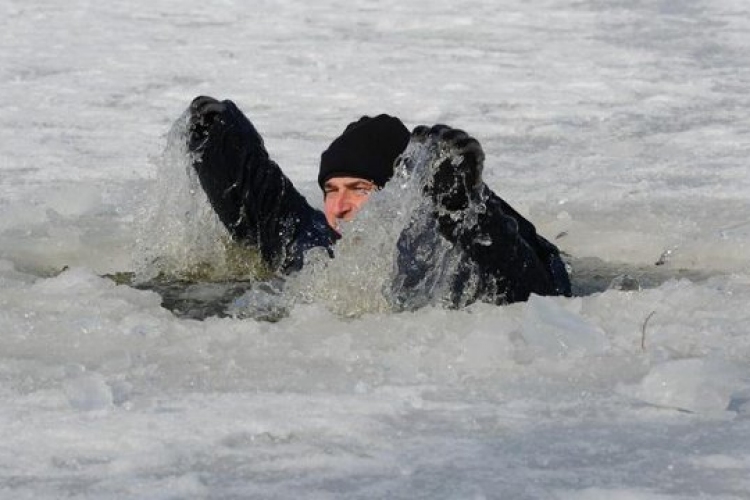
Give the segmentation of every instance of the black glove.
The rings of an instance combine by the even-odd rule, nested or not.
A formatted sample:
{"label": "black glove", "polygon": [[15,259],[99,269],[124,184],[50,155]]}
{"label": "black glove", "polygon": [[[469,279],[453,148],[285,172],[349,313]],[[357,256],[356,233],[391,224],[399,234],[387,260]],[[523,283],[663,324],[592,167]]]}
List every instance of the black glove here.
{"label": "black glove", "polygon": [[435,148],[434,154],[436,159],[430,167],[431,171],[427,175],[424,192],[433,199],[437,207],[443,211],[453,212],[466,209],[469,205],[470,201],[478,199],[481,192],[484,154],[478,141],[461,130],[440,124],[430,127],[422,126],[415,128],[412,134],[412,140],[428,143],[428,147]]}
{"label": "black glove", "polygon": [[198,151],[204,146],[209,134],[209,130],[221,114],[225,112],[227,108],[226,103],[207,96],[199,96],[192,101],[189,108],[190,114],[188,132],[188,148],[193,152]]}

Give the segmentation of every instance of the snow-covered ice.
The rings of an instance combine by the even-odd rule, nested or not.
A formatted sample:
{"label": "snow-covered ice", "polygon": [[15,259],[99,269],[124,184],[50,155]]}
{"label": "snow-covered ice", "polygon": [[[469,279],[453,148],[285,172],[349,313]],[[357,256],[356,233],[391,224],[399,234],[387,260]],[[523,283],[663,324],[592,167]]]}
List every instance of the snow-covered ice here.
{"label": "snow-covered ice", "polygon": [[[0,4],[0,489],[0,498],[279,498],[750,499],[750,166],[750,4],[736,0],[587,1],[565,0],[485,2],[467,0],[270,2],[3,0]],[[319,154],[348,122],[368,113],[398,114],[410,127],[445,121],[478,137],[486,152],[485,180],[569,254],[581,297],[539,298],[503,307],[478,304],[461,311],[430,307],[399,315],[372,309],[348,316],[323,295],[352,297],[332,279],[311,303],[295,305],[275,323],[237,316],[191,320],[165,310],[157,293],[116,284],[104,274],[135,269],[155,188],[177,211],[196,210],[157,176],[170,126],[199,93],[233,99],[254,120],[274,157],[309,200],[320,203],[315,177]],[[188,258],[211,247],[209,223],[203,231],[176,230],[170,241]],[[269,298],[254,287],[244,300]],[[618,273],[618,286],[605,286]]]}

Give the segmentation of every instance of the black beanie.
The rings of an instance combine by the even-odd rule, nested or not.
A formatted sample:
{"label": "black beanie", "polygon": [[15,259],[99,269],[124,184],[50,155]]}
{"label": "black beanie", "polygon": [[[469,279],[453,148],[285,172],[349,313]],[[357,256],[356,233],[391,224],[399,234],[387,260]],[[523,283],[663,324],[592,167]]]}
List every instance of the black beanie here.
{"label": "black beanie", "polygon": [[332,177],[355,177],[370,180],[381,189],[393,174],[393,165],[397,157],[402,153],[409,141],[410,135],[409,131],[399,119],[385,114],[381,114],[373,118],[365,116],[347,126],[343,134],[334,140],[326,151],[322,153],[318,178],[319,186],[323,189],[325,182]]}

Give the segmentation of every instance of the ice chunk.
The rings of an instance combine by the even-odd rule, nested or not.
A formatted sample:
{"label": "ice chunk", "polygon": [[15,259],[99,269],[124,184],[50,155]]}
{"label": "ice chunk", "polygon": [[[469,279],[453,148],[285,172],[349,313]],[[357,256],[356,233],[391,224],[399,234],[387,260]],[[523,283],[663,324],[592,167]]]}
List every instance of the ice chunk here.
{"label": "ice chunk", "polygon": [[54,277],[39,281],[34,285],[34,289],[40,293],[49,294],[67,294],[74,291],[79,293],[83,291],[90,292],[95,292],[115,287],[112,281],[100,277],[90,270],[83,267],[75,267],[66,270]]}
{"label": "ice chunk", "polygon": [[750,377],[746,370],[739,367],[730,362],[716,359],[692,358],[668,361],[653,367],[637,386],[630,388],[622,388],[621,392],[628,394],[650,404],[701,413],[715,413],[727,410],[732,400],[733,394],[747,387]]}
{"label": "ice chunk", "polygon": [[522,336],[529,346],[540,354],[548,356],[565,355],[575,355],[582,356],[599,354],[608,349],[609,343],[605,333],[601,328],[589,322],[577,313],[563,307],[559,300],[547,297],[532,295],[526,305],[522,322]]}
{"label": "ice chunk", "polygon": [[233,300],[231,304],[227,307],[227,313],[238,318],[252,318],[264,321],[277,321],[287,316],[293,304],[292,299],[283,293],[283,282],[271,280],[271,281],[254,283],[251,288],[242,295]]}
{"label": "ice chunk", "polygon": [[617,276],[610,282],[609,289],[624,291],[641,291],[641,284],[637,278],[628,274],[622,274]]}
{"label": "ice chunk", "polygon": [[114,399],[111,388],[101,374],[94,372],[86,372],[84,371],[73,376],[63,384],[63,390],[71,406],[75,409],[83,411],[89,411],[106,409],[112,407]]}

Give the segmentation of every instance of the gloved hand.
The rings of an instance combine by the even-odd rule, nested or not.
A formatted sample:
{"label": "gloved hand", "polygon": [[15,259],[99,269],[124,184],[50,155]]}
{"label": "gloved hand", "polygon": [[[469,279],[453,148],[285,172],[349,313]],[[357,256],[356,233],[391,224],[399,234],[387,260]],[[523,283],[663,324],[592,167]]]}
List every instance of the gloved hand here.
{"label": "gloved hand", "polygon": [[440,124],[430,127],[422,126],[415,128],[412,134],[412,140],[423,142],[429,147],[434,149],[433,153],[435,158],[429,168],[424,188],[424,193],[431,197],[440,210],[453,212],[466,209],[469,205],[470,201],[478,199],[481,192],[484,154],[479,142],[462,130],[452,128],[445,125]]}
{"label": "gloved hand", "polygon": [[227,108],[226,103],[207,96],[199,96],[192,101],[189,108],[190,114],[188,132],[189,136],[188,141],[188,146],[191,151],[197,151],[204,145],[209,134],[209,130],[221,114],[225,112]]}

